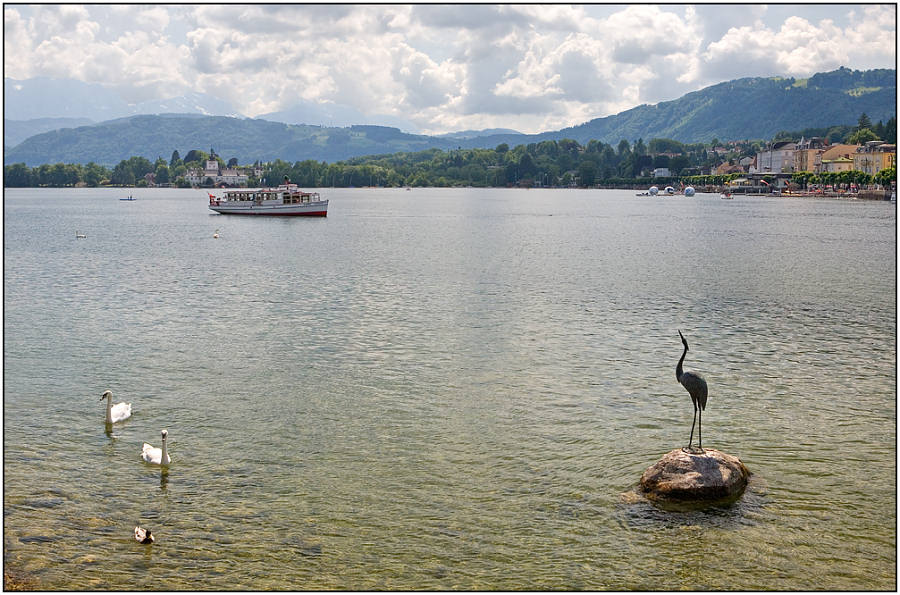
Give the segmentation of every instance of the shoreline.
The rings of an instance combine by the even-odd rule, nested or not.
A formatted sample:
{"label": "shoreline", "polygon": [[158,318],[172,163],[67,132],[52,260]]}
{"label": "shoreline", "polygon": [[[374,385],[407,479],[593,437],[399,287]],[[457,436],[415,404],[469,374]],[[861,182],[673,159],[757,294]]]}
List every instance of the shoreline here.
{"label": "shoreline", "polygon": [[[861,190],[855,193],[836,191],[774,191],[764,192],[730,191],[731,196],[746,196],[788,198],[832,198],[852,200],[890,201],[893,192],[887,188],[880,190]],[[458,188],[492,190],[497,189],[540,190],[617,190],[646,192],[648,187],[641,185],[599,185],[590,187],[584,186],[571,187],[553,186],[540,187],[520,186],[417,186],[416,189],[441,189]],[[4,186],[4,189],[116,189],[167,190],[176,188],[156,186],[89,186],[77,184],[73,186]],[[395,189],[412,188],[402,186],[330,186],[322,189]],[[724,186],[694,187],[697,193],[708,194],[724,194],[730,190]],[[192,188],[177,188],[181,190],[209,191],[220,190],[222,188],[190,187]],[[670,195],[660,192],[658,196],[684,196],[683,190]]]}

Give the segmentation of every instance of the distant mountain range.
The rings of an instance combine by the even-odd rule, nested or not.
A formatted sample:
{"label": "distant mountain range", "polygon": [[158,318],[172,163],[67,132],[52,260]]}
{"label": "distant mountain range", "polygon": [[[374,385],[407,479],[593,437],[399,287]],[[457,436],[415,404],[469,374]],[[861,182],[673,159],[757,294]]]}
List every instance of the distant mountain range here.
{"label": "distant mountain range", "polygon": [[487,136],[505,135],[521,135],[522,133],[509,129],[496,128],[494,129],[486,129],[478,131],[474,130],[467,130],[436,135],[437,138],[460,139],[470,139]]}
{"label": "distant mountain range", "polygon": [[[296,123],[306,110],[322,108],[309,105],[272,115],[295,122],[203,115],[215,107],[207,96],[194,95],[156,103],[163,111],[188,106],[193,113],[164,113],[132,116],[78,126],[79,121],[64,123],[72,127],[47,131],[48,121],[40,122],[46,128],[16,144],[27,124],[5,120],[5,164],[23,162],[30,166],[56,162],[113,165],[132,156],[168,159],[174,149],[185,155],[190,149],[213,149],[227,159],[235,156],[241,164],[279,159],[291,162],[308,159],[331,162],[358,156],[430,149],[487,148],[569,138],[585,144],[592,139],[616,145],[620,140],[668,138],[688,143],[745,139],[770,139],[780,131],[854,124],[863,112],[874,122],[896,118],[896,70],[855,71],[843,68],[804,79],[784,78],[745,78],[714,85],[675,100],[652,105],[645,105],[565,129],[529,135],[506,130],[469,131],[433,136],[406,133],[395,127],[359,125],[332,127]],[[72,117],[85,117],[75,107],[88,96],[75,94],[72,101]],[[14,102],[5,107],[7,117],[25,110]],[[5,97],[10,98],[9,79],[5,80]],[[348,116],[338,110],[331,115]]]}
{"label": "distant mountain range", "polygon": [[344,127],[354,125],[376,125],[394,127],[408,131],[419,131],[414,123],[406,119],[384,114],[367,116],[357,109],[351,106],[332,103],[319,103],[302,99],[285,110],[259,115],[257,119],[302,125],[316,125],[332,127]]}
{"label": "distant mountain range", "polygon": [[26,120],[10,120],[4,119],[4,126],[3,133],[4,147],[13,147],[28,138],[40,133],[64,128],[72,128],[94,124],[95,122],[87,118],[63,118],[38,118]]}

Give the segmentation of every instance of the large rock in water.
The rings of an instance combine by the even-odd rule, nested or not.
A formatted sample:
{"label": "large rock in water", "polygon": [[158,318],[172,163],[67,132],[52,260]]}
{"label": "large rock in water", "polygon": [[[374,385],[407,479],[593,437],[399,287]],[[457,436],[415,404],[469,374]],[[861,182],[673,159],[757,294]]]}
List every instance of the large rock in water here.
{"label": "large rock in water", "polygon": [[640,482],[642,492],[651,500],[674,501],[722,500],[739,497],[746,486],[750,472],[738,458],[713,449],[706,449],[695,454],[686,452],[679,448],[668,453],[643,473]]}

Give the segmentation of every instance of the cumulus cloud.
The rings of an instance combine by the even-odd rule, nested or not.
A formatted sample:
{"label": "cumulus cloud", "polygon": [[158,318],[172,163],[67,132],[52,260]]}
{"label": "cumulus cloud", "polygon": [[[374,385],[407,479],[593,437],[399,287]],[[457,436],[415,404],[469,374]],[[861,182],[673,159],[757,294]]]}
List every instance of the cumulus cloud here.
{"label": "cumulus cloud", "polygon": [[7,5],[4,10],[5,76],[21,79],[44,76],[118,85],[127,101],[159,99],[192,91],[218,96],[248,116],[284,110],[301,101],[340,106],[366,114],[386,114],[411,120],[428,133],[467,128],[508,127],[531,132],[563,127],[619,112],[639,104],[670,100],[713,83],[746,76],[805,76],[843,66],[862,69],[895,65],[896,6],[890,5],[481,5],[124,5]]}
{"label": "cumulus cloud", "polygon": [[425,54],[414,50],[410,49],[395,58],[395,78],[405,92],[402,102],[414,109],[420,109],[443,105],[459,90],[462,70],[458,65],[448,60],[438,64]]}
{"label": "cumulus cloud", "polygon": [[842,37],[841,32],[831,21],[824,21],[816,26],[799,17],[789,17],[778,31],[765,29],[758,24],[729,29],[721,39],[710,44],[703,56],[708,76],[721,75],[730,70],[735,72],[735,66],[747,68],[747,74],[755,75],[765,69],[772,70],[777,74],[792,76],[805,76],[819,70],[832,70],[844,64],[848,57],[844,46],[833,41]]}
{"label": "cumulus cloud", "polygon": [[827,18],[814,22],[800,16],[788,16],[777,29],[766,26],[760,18],[749,25],[730,27],[721,38],[711,42],[701,55],[704,75],[707,80],[721,80],[730,73],[734,77],[779,75],[806,77],[817,72],[832,70],[842,66],[861,69],[877,67],[892,67],[896,59],[895,36],[896,8],[887,6],[864,7],[862,18],[854,18],[853,12],[841,24]]}

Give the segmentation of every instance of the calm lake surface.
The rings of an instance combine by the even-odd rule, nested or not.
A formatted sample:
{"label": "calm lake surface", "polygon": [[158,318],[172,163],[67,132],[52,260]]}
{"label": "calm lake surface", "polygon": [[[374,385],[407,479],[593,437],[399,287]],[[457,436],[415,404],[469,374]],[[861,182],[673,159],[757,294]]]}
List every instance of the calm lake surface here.
{"label": "calm lake surface", "polygon": [[[6,567],[51,590],[404,590],[693,589],[863,590],[896,589],[896,205],[878,202],[746,197],[639,198],[631,191],[427,189],[322,189],[331,206],[326,219],[239,218],[210,213],[204,191],[134,189],[135,202],[119,202],[130,190],[5,190],[4,217],[4,556]],[[678,328],[691,344],[684,367],[704,373],[710,388],[702,444],[739,456],[754,474],[743,498],[732,506],[667,513],[634,496],[641,473],[668,451],[688,443],[693,409],[673,370],[682,351]],[[133,403],[134,416],[105,433],[102,394]],[[158,446],[165,427],[172,463],[167,473],[139,459],[144,440]],[[131,536],[137,523],[152,529],[158,543],[141,547]]]}

